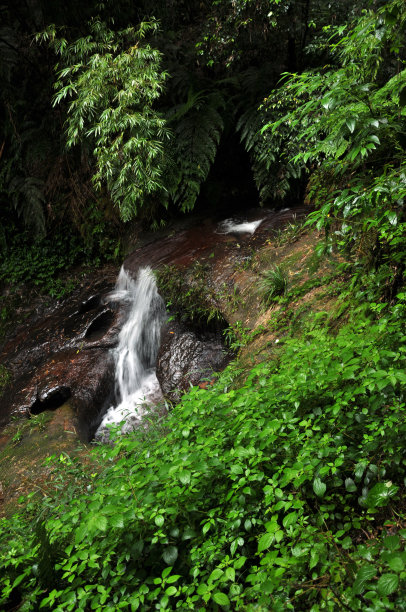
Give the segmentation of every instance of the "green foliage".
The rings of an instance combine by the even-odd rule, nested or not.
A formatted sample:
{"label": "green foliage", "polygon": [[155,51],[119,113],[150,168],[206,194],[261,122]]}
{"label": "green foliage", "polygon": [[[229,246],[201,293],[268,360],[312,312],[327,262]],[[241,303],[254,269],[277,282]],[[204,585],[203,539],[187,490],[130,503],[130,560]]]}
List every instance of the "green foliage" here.
{"label": "green foliage", "polygon": [[274,265],[265,274],[260,284],[260,288],[263,293],[263,301],[268,305],[277,297],[282,296],[286,293],[288,285],[288,277],[286,272],[280,265]]}
{"label": "green foliage", "polygon": [[[364,610],[366,600],[372,610],[399,610],[405,606],[406,559],[403,500],[406,471],[403,444],[405,429],[405,340],[403,324],[406,316],[404,294],[399,294],[397,305],[370,304],[379,317],[365,318],[359,313],[333,337],[316,326],[298,339],[286,339],[278,345],[276,360],[256,365],[236,387],[232,382],[239,371],[231,365],[210,390],[194,389],[169,414],[164,433],[152,443],[142,430],[98,450],[99,475],[82,472],[79,464],[61,455],[56,474],[61,491],[44,499],[48,512],[39,518],[39,531],[30,515],[16,517],[0,522],[0,600],[3,606],[19,592],[24,609],[76,610],[88,608],[110,610],[122,608],[206,609],[218,606],[244,610],[253,605],[267,607],[271,596],[274,609],[335,610],[345,608]],[[46,567],[39,568],[39,559],[48,559]]]}
{"label": "green foliage", "polygon": [[219,109],[225,108],[225,101],[218,90],[208,94],[202,91],[196,93],[189,89],[187,101],[182,104],[174,106],[168,114],[168,123],[173,125],[174,137],[168,162],[169,175],[167,180],[168,190],[173,200],[183,212],[192,210],[200,191],[202,183],[206,180],[215,157],[224,125]]}
{"label": "green foliage", "polygon": [[61,297],[67,289],[68,294],[70,289],[60,280],[56,278],[59,273],[70,267],[77,261],[81,250],[79,244],[74,240],[60,238],[52,242],[45,240],[39,241],[29,246],[23,234],[14,243],[7,256],[0,266],[0,280],[5,284],[10,284],[16,286],[23,283],[30,283],[54,297]]}
{"label": "green foliage", "polygon": [[284,198],[290,190],[292,181],[300,178],[302,167],[287,160],[281,167],[280,157],[283,153],[288,130],[282,127],[277,131],[262,133],[262,130],[269,120],[270,114],[268,109],[258,104],[254,107],[244,112],[239,119],[236,127],[244,146],[250,157],[251,167],[261,203],[272,200]]}
{"label": "green foliage", "polygon": [[294,217],[293,221],[289,221],[284,227],[279,229],[275,231],[275,235],[274,240],[277,246],[282,246],[286,244],[291,244],[295,242],[302,236],[305,231],[305,218],[298,219]]}
{"label": "green foliage", "polygon": [[336,238],[339,247],[362,256],[369,263],[381,263],[388,260],[399,263],[405,260],[405,226],[404,205],[405,189],[404,140],[406,71],[401,69],[404,53],[403,38],[406,27],[406,14],[404,3],[393,0],[375,12],[367,11],[354,27],[337,29],[329,45],[338,65],[287,76],[284,85],[272,94],[267,103],[272,108],[282,110],[280,118],[268,124],[263,130],[275,134],[287,129],[290,138],[286,143],[284,156],[300,167],[307,165],[315,171],[310,182],[309,198],[318,207],[309,220],[319,229],[325,229],[328,235]]}
{"label": "green foliage", "polygon": [[162,166],[163,162],[163,140],[169,136],[164,120],[152,106],[160,95],[167,75],[160,70],[161,54],[144,41],[145,37],[157,31],[157,24],[153,22],[142,22],[136,29],[131,27],[115,32],[96,17],[89,24],[90,34],[71,43],[63,38],[57,38],[53,26],[44,31],[40,38],[49,42],[60,57],[60,62],[57,66],[56,94],[54,100],[54,106],[69,99],[67,126],[67,146],[71,147],[89,140],[96,162],[96,171],[93,177],[94,184],[99,189],[106,184],[114,203],[119,207],[124,222],[134,217],[138,208],[149,198],[158,194],[163,190]]}
{"label": "green foliage", "polygon": [[223,324],[223,318],[216,304],[214,291],[208,286],[206,274],[207,268],[202,264],[197,262],[187,271],[180,269],[175,266],[163,266],[155,271],[159,292],[167,303],[167,307],[171,315],[184,322],[198,327],[202,325],[211,325],[217,326]]}

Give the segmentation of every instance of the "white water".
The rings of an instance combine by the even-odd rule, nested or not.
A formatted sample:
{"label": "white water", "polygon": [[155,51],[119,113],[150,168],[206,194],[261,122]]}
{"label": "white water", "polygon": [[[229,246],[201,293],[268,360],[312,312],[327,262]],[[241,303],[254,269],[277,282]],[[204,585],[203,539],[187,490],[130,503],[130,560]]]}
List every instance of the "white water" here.
{"label": "white water", "polygon": [[228,233],[246,233],[253,234],[259,226],[262,223],[263,219],[257,220],[250,222],[247,221],[243,222],[239,222],[233,219],[227,219],[219,224],[219,233],[227,234]]}
{"label": "white water", "polygon": [[135,282],[122,267],[117,281],[115,291],[108,296],[109,301],[118,301],[126,303],[128,308],[128,317],[119,335],[119,342],[115,352],[115,391],[117,403],[108,409],[96,433],[96,439],[108,439],[108,426],[126,421],[120,430],[124,433],[130,431],[139,424],[148,407],[163,399],[159,383],[155,373],[155,364],[159,348],[161,327],[166,317],[164,302],[158,293],[155,278],[150,268],[146,267],[139,271]]}

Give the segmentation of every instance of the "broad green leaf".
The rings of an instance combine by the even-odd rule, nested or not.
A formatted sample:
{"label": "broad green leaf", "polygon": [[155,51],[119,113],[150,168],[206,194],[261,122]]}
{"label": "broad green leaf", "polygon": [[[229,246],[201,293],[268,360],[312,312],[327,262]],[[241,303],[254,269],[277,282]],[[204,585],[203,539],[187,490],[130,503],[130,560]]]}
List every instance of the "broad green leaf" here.
{"label": "broad green leaf", "polygon": [[354,482],[351,478],[347,478],[346,480],[345,478],[345,487],[348,492],[354,492],[358,489],[357,488]]}
{"label": "broad green leaf", "polygon": [[94,514],[92,515],[91,515],[87,523],[87,527],[90,533],[91,532],[92,533],[98,530],[101,531],[106,531],[107,529],[108,523],[107,519],[104,515],[98,514]]}
{"label": "broad green leaf", "polygon": [[168,577],[167,582],[169,584],[171,584],[178,581],[181,576],[179,575],[172,575]]}
{"label": "broad green leaf", "polygon": [[353,586],[353,590],[354,594],[358,595],[362,593],[365,589],[366,584],[375,576],[377,572],[377,568],[371,565],[365,565],[361,567],[356,576]]}
{"label": "broad green leaf", "polygon": [[212,597],[215,602],[219,605],[223,607],[228,606],[230,605],[230,601],[227,595],[221,592],[215,592]]}
{"label": "broad green leaf", "polygon": [[282,523],[285,528],[287,528],[292,525],[296,523],[297,519],[297,512],[291,512],[291,513],[284,517],[283,521]]}
{"label": "broad green leaf", "polygon": [[272,533],[268,533],[268,532],[261,536],[261,537],[258,544],[258,552],[261,552],[265,550],[270,547],[270,546],[274,540],[274,534]]}
{"label": "broad green leaf", "polygon": [[394,571],[398,572],[402,572],[405,568],[405,564],[403,560],[400,556],[395,556],[390,558],[387,562],[390,568]]}
{"label": "broad green leaf", "polygon": [[320,497],[323,497],[326,491],[326,483],[322,482],[320,478],[316,477],[313,482],[313,489],[316,495]]}
{"label": "broad green leaf", "polygon": [[163,558],[165,562],[169,565],[173,565],[175,562],[178,556],[178,550],[176,546],[169,546],[167,547],[166,547],[162,555]]}
{"label": "broad green leaf", "polygon": [[168,586],[170,587],[166,588],[165,593],[167,596],[171,596],[176,594],[177,592],[177,588],[174,586]]}
{"label": "broad green leaf", "polygon": [[386,548],[391,551],[394,551],[400,548],[400,540],[399,536],[395,535],[391,535],[384,538],[383,543],[385,547]]}
{"label": "broad green leaf", "polygon": [[182,471],[181,473],[180,471],[179,477],[180,481],[185,485],[190,483],[191,477],[191,473],[188,471]]}
{"label": "broad green leaf", "polygon": [[162,527],[164,523],[164,517],[161,515],[157,515],[155,518],[155,523],[158,527]]}
{"label": "broad green leaf", "polygon": [[381,576],[378,581],[377,585],[377,589],[380,595],[385,596],[390,595],[396,591],[398,587],[399,579],[397,574],[388,573]]}
{"label": "broad green leaf", "polygon": [[377,483],[369,492],[365,500],[365,504],[368,508],[372,509],[377,507],[381,507],[385,506],[396,493],[398,491],[398,487],[394,485],[389,481],[383,483]]}
{"label": "broad green leaf", "polygon": [[124,519],[123,515],[119,514],[114,514],[109,518],[109,522],[111,526],[116,528],[120,528],[120,529],[124,527]]}
{"label": "broad green leaf", "polygon": [[224,573],[225,572],[221,569],[219,568],[215,568],[211,573],[208,579],[208,582],[214,582],[218,580]]}
{"label": "broad green leaf", "polygon": [[271,580],[265,580],[265,581],[261,583],[260,588],[262,593],[267,594],[269,594],[273,592],[277,583],[276,584]]}

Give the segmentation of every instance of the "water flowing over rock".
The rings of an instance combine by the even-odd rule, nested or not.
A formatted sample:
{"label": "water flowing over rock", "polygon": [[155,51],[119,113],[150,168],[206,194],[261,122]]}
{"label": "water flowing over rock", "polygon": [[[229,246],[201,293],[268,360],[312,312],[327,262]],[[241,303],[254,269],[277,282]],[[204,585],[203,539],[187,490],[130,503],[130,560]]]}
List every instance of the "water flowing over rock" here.
{"label": "water flowing over rock", "polygon": [[120,272],[115,291],[107,298],[111,301],[118,301],[127,305],[127,319],[119,335],[119,343],[115,351],[115,389],[117,404],[110,407],[104,417],[96,433],[96,439],[101,440],[109,439],[109,425],[125,422],[121,432],[130,431],[141,422],[142,417],[149,405],[154,405],[163,398],[155,372],[155,364],[160,342],[161,327],[166,318],[165,305],[158,293],[155,278],[150,268],[141,268],[135,282],[123,267]]}

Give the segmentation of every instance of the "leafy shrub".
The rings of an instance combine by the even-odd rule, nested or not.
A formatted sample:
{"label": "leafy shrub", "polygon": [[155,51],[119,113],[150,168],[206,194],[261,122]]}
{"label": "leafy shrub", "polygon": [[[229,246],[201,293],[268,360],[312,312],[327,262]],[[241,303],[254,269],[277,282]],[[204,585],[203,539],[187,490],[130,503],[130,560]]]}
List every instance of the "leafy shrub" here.
{"label": "leafy shrub", "polygon": [[306,167],[312,171],[309,187],[309,200],[318,208],[310,217],[309,223],[315,224],[318,229],[324,229],[329,240],[334,240],[340,248],[355,255],[370,265],[391,262],[399,264],[404,261],[406,251],[404,202],[406,194],[406,179],[404,130],[406,95],[406,70],[397,69],[404,60],[404,46],[403,39],[406,28],[406,14],[404,2],[393,0],[375,11],[368,11],[351,27],[337,29],[329,42],[334,64],[296,74],[286,74],[284,84],[272,93],[266,103],[274,111],[274,119],[263,128],[265,135],[269,131],[277,136],[280,129],[289,131],[281,157],[300,168]]}
{"label": "leafy shrub", "polygon": [[[210,390],[195,389],[168,415],[166,434],[150,443],[142,431],[122,438],[115,446],[98,449],[99,475],[79,471],[65,455],[58,463],[60,491],[44,499],[48,513],[38,519],[44,526],[40,535],[31,516],[0,521],[0,582],[2,606],[18,595],[25,610],[132,609],[249,609],[252,604],[279,610],[365,610],[365,601],[374,610],[399,610],[405,606],[405,514],[402,502],[406,472],[403,444],[406,428],[404,329],[398,323],[406,318],[406,308],[401,300],[396,306],[375,305],[379,318],[357,317],[333,337],[317,326],[302,337],[279,343],[277,360],[256,365],[238,388],[232,388],[233,367],[227,369]],[[49,550],[59,552],[42,581],[37,561]],[[76,485],[69,486],[69,469]]]}
{"label": "leafy shrub", "polygon": [[207,270],[203,264],[196,262],[190,270],[186,271],[173,266],[163,266],[155,272],[159,291],[165,300],[170,314],[180,320],[198,327],[202,325],[206,326],[211,324],[215,327],[224,323],[221,313],[216,305],[214,292],[208,287]]}
{"label": "leafy shrub", "polygon": [[119,208],[122,219],[126,221],[134,217],[138,207],[142,206],[147,198],[156,195],[163,190],[163,140],[168,137],[165,120],[153,109],[153,104],[160,95],[167,74],[160,70],[161,54],[144,40],[148,34],[156,33],[158,26],[156,22],[141,22],[136,29],[131,27],[115,32],[99,19],[95,18],[89,24],[89,35],[70,43],[64,38],[57,38],[55,26],[51,26],[40,35],[38,39],[49,41],[62,63],[57,65],[55,105],[69,99],[67,127],[67,147],[78,145],[86,138],[90,142],[96,162],[96,168],[93,178],[95,186],[99,188],[106,184],[113,201]]}

